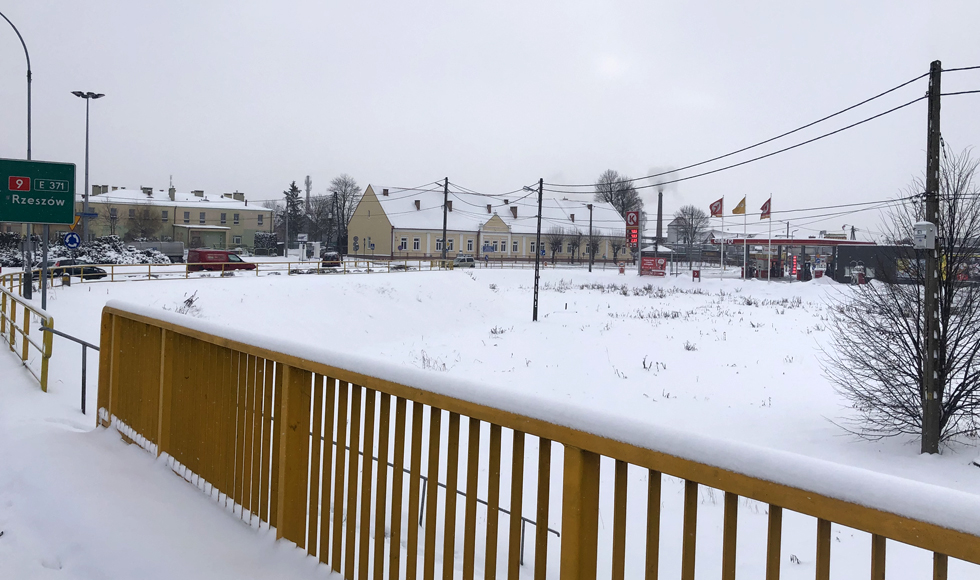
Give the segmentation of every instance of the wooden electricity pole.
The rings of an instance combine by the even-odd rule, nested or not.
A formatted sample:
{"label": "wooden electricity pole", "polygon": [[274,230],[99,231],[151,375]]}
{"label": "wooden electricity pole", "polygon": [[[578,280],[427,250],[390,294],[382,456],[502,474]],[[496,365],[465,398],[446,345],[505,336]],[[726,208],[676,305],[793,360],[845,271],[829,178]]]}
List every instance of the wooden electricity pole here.
{"label": "wooden electricity pole", "polygon": [[[925,314],[922,367],[922,400],[923,412],[921,446],[921,453],[938,453],[941,433],[942,399],[945,379],[939,375],[939,333],[938,298],[939,284],[938,267],[939,263],[938,248],[941,237],[937,227],[936,241],[933,248],[925,250],[924,308]],[[927,161],[925,188],[925,221],[938,225],[939,209],[940,165],[941,132],[940,127],[940,98],[941,64],[938,60],[932,62],[930,68],[928,100]]]}

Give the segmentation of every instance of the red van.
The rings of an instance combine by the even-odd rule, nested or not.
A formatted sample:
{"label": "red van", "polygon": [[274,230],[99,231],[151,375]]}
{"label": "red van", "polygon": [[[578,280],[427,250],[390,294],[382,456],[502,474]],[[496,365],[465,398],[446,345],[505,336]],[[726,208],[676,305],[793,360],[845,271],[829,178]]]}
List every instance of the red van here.
{"label": "red van", "polygon": [[187,271],[222,271],[245,270],[254,270],[257,265],[243,261],[236,253],[226,250],[198,249],[193,249],[188,251],[187,262]]}

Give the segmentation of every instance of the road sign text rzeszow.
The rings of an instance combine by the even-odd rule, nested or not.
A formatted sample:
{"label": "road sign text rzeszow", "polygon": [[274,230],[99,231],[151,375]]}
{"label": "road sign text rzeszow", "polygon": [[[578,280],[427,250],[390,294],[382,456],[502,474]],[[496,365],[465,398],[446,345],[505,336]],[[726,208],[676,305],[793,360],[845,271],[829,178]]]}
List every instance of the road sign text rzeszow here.
{"label": "road sign text rzeszow", "polygon": [[72,224],[74,220],[75,164],[32,161],[0,159],[0,221],[45,224]]}

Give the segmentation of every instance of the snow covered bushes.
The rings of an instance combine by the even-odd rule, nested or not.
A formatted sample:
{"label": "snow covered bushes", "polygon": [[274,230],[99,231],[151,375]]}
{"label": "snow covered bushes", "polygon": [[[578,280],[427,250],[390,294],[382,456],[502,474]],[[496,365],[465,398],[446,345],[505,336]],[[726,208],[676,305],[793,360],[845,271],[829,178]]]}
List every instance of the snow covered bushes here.
{"label": "snow covered bushes", "polygon": [[[48,257],[50,261],[66,258],[75,258],[94,264],[167,264],[171,262],[167,256],[155,250],[141,250],[131,249],[117,236],[106,236],[101,238],[97,238],[74,251],[55,243],[49,245]],[[13,233],[0,233],[0,267],[23,267],[21,250],[21,235]],[[34,250],[30,259],[33,265],[41,262],[41,242],[38,236],[34,236]]]}

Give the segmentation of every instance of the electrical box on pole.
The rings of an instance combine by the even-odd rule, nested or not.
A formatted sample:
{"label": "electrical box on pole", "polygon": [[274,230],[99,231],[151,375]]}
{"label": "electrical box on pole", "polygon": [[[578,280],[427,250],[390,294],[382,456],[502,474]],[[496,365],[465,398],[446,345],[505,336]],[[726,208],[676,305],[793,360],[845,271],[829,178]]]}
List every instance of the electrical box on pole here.
{"label": "electrical box on pole", "polygon": [[914,224],[913,246],[917,249],[934,250],[936,242],[936,226],[933,222],[923,221]]}

